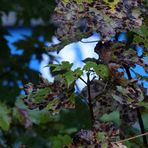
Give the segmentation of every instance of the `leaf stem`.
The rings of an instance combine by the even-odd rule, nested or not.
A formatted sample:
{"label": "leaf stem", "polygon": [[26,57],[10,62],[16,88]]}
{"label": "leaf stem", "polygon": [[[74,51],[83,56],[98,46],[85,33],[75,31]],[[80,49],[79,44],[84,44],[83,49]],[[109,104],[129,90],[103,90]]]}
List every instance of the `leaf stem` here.
{"label": "leaf stem", "polygon": [[113,144],[116,143],[121,143],[131,140],[144,136],[148,135],[148,132],[145,133],[131,137],[126,139],[114,142],[112,142]]}

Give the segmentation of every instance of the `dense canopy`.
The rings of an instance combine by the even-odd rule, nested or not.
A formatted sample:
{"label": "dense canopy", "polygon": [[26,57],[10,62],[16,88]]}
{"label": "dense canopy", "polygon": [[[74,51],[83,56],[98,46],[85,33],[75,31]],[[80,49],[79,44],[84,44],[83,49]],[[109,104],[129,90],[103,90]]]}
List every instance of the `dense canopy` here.
{"label": "dense canopy", "polygon": [[[148,65],[147,61],[148,57],[148,21],[147,17],[148,11],[148,0],[80,0],[56,0],[56,6],[53,12],[52,11],[55,5],[54,1],[43,0],[33,1],[35,0],[26,1],[22,1],[6,4],[6,0],[1,2],[7,6],[7,9],[1,8],[0,13],[7,13],[11,10],[15,11],[17,15],[17,19],[21,18],[26,26],[30,23],[32,18],[41,18],[44,22],[43,26],[38,26],[32,29],[32,35],[13,44],[19,49],[23,49],[22,55],[11,55],[11,51],[6,39],[8,28],[6,28],[0,32],[0,42],[2,46],[0,64],[1,71],[0,80],[0,90],[2,90],[0,98],[0,147],[9,148],[42,148],[78,148],[82,147],[99,148],[119,148],[148,147],[147,137],[148,125],[148,89],[145,84],[148,84]],[[88,58],[84,60],[84,67],[73,69],[73,63],[66,61],[59,63],[54,62],[55,58],[50,51],[60,51],[67,44],[81,40],[84,37],[89,37],[94,32],[100,33],[102,37],[96,44],[94,51],[98,56],[98,58]],[[40,74],[38,78],[38,72],[31,69],[29,64],[33,55],[41,62],[43,53],[49,56],[50,60],[47,66],[54,77],[54,82],[49,82],[45,77],[44,79]],[[53,33],[55,28],[57,29],[55,34],[61,42],[57,45],[48,47],[46,52],[44,48],[46,42],[51,40],[54,35]],[[77,83],[78,79],[86,85],[82,90],[77,91]],[[16,98],[20,91],[19,86],[20,82],[23,83],[23,88],[26,93]],[[118,40],[122,32],[125,32],[125,40],[121,41]],[[42,3],[46,9],[39,11]],[[136,71],[139,66],[144,72]],[[19,19],[15,25],[19,24]],[[43,36],[43,40],[39,39]],[[65,56],[69,56],[67,52]],[[13,81],[15,85],[11,85]],[[48,12],[51,16],[48,17]],[[8,82],[7,85],[3,82]],[[48,11],[48,5],[50,10]]]}
{"label": "dense canopy", "polygon": [[72,0],[67,1],[65,0],[61,0],[57,2],[57,7],[56,7],[53,15],[52,18],[53,23],[58,27],[57,31],[57,35],[61,40],[68,39],[66,38],[71,39],[79,36],[79,32],[82,32],[87,34],[87,36],[90,36],[92,32],[97,31],[95,32],[101,33],[102,37],[103,40],[110,39],[110,37],[115,35],[116,33],[130,30],[136,27],[138,27],[142,25],[142,18],[141,14],[146,11],[143,4],[143,0],[114,0],[116,1],[101,0],[97,1],[93,0],[78,0],[80,1]]}

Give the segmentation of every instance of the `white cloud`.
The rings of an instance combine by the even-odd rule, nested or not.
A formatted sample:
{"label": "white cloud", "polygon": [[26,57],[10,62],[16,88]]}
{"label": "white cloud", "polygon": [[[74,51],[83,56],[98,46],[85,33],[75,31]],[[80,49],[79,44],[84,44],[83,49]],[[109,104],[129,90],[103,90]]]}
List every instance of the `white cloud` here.
{"label": "white cloud", "polygon": [[[90,43],[86,43],[78,42],[77,43],[73,43],[66,46],[58,53],[60,54],[53,53],[54,55],[60,57],[58,60],[60,62],[65,61],[69,61],[70,63],[74,63],[73,68],[74,69],[78,67],[81,67],[81,69],[84,65],[85,64],[81,61],[89,57],[90,58],[98,58],[98,56],[94,51],[95,46],[97,42]],[[42,72],[43,77],[47,78],[49,81],[53,81],[53,79],[50,74],[49,72],[49,68],[44,68],[44,66],[46,66],[49,60],[49,57],[47,55],[43,55],[43,59],[44,59],[41,64],[40,69],[41,74]],[[86,39],[84,39],[81,41],[87,42],[92,41],[96,41],[100,38],[98,34],[94,34],[94,35]],[[77,84],[80,90],[85,86],[84,81],[83,83],[80,79],[79,81],[78,79]],[[52,45],[53,44],[55,44],[59,43],[59,42],[54,36],[53,41]],[[86,80],[87,80],[86,76],[84,74],[83,79]],[[50,45],[52,44],[50,42],[48,45]]]}

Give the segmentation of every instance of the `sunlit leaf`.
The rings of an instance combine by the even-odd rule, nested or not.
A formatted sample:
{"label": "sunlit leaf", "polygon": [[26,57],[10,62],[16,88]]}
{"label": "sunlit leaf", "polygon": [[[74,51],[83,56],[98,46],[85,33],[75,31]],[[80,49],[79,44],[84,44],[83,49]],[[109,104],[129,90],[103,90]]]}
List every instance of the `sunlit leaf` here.
{"label": "sunlit leaf", "polygon": [[67,82],[68,88],[76,79],[73,72],[72,71],[68,71],[70,72],[65,73],[65,78]]}
{"label": "sunlit leaf", "polygon": [[95,62],[89,61],[87,62],[86,63],[86,64],[83,69],[84,70],[89,71],[93,69],[96,73],[96,74],[102,78],[107,78],[109,75],[109,71],[107,66],[103,64],[96,64]]}
{"label": "sunlit leaf", "polygon": [[65,70],[70,70],[73,64],[68,62],[69,61],[64,61],[60,64],[49,64],[45,67],[53,67],[54,68],[53,71],[55,72]]}
{"label": "sunlit leaf", "polygon": [[50,91],[50,88],[47,87],[47,88],[38,89],[36,93],[35,94],[31,94],[30,99],[32,99],[32,101],[36,103],[39,102],[43,101],[47,96]]}
{"label": "sunlit leaf", "polygon": [[148,37],[148,27],[143,25],[139,28],[134,30],[135,33],[143,37]]}
{"label": "sunlit leaf", "polygon": [[120,1],[121,0],[111,0],[113,1],[108,0],[104,0],[104,2],[106,2],[109,6],[109,8],[110,6],[112,10],[114,10],[116,6]]}
{"label": "sunlit leaf", "polygon": [[96,135],[99,141],[104,142],[106,140],[105,133],[103,132],[98,132],[97,135]]}

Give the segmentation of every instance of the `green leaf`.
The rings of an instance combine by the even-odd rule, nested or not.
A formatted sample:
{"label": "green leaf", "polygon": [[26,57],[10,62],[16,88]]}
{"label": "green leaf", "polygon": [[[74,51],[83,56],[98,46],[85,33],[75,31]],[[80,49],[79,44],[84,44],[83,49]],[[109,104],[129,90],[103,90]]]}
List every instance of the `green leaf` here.
{"label": "green leaf", "polygon": [[68,145],[72,143],[72,140],[70,136],[66,135],[64,135],[63,139],[63,143],[66,145]]}
{"label": "green leaf", "polygon": [[23,99],[27,97],[27,95],[21,95],[16,99],[15,106],[22,109],[27,109],[27,106],[24,104]]}
{"label": "green leaf", "polygon": [[133,29],[135,30],[133,31],[141,36],[146,37],[148,37],[148,27],[144,25],[139,28],[137,29]]}
{"label": "green leaf", "polygon": [[70,70],[73,65],[74,64],[67,62],[69,61],[64,61],[60,64],[49,64],[44,67],[52,67],[55,69],[53,71],[55,72],[63,70]]}
{"label": "green leaf", "polygon": [[141,28],[135,29],[133,30],[136,34],[134,38],[134,41],[139,44],[139,43],[143,43],[146,48],[148,48],[148,39],[147,41],[148,33],[148,27],[143,25],[144,26],[139,27]]}
{"label": "green leaf", "polygon": [[78,68],[73,71],[75,76],[78,78],[79,77],[83,74],[83,70],[80,69],[82,68]]}
{"label": "green leaf", "polygon": [[98,132],[97,135],[96,135],[98,140],[102,142],[106,141],[106,137],[104,132]]}
{"label": "green leaf", "polygon": [[50,88],[48,87],[44,87],[46,88],[38,89],[36,93],[31,95],[30,98],[30,100],[31,98],[33,102],[37,103],[43,101],[46,97],[50,91]]}
{"label": "green leaf", "polygon": [[10,115],[11,111],[5,104],[1,103],[0,104],[0,126],[4,131],[8,131],[10,127],[11,119]]}
{"label": "green leaf", "polygon": [[96,72],[100,77],[105,79],[106,78],[109,76],[109,71],[107,66],[103,64],[99,64],[99,66],[98,64],[96,68],[95,66],[95,70]]}
{"label": "green leaf", "polygon": [[64,61],[61,63],[61,67],[62,65],[63,69],[67,69],[67,70],[71,69],[71,68],[73,65],[73,63],[69,63],[68,61]]}
{"label": "green leaf", "polygon": [[146,38],[136,35],[134,38],[134,41],[139,44],[139,43],[143,43],[146,48],[148,48],[148,42]]}
{"label": "green leaf", "polygon": [[[53,110],[56,105],[59,104],[60,100],[59,99],[55,99],[49,102],[51,103],[48,103],[48,106],[47,104],[46,109],[51,110]],[[58,107],[57,111],[55,108],[54,112],[59,112],[60,107],[59,109]]]}
{"label": "green leaf", "polygon": [[66,80],[68,88],[74,81],[76,81],[83,73],[83,71],[79,68],[78,68],[73,71],[71,71],[71,70],[65,73],[64,76]]}
{"label": "green leaf", "polygon": [[119,111],[114,111],[108,114],[104,114],[100,119],[101,121],[106,122],[111,122],[111,121],[117,124],[118,125],[120,125],[121,120],[120,122],[120,116]]}
{"label": "green leaf", "polygon": [[66,135],[60,135],[52,137],[51,138],[52,144],[52,148],[58,148],[66,146],[72,143],[72,140],[70,136]]}
{"label": "green leaf", "polygon": [[86,64],[83,69],[83,70],[90,71],[92,68],[96,73],[96,74],[102,78],[104,78],[104,79],[108,77],[109,73],[108,68],[106,65],[102,64],[96,64],[95,62],[89,61],[87,62],[86,63]]}
{"label": "green leaf", "polygon": [[68,87],[77,79],[74,75],[73,71],[68,71],[70,72],[65,73],[65,76],[64,74]]}
{"label": "green leaf", "polygon": [[42,124],[49,123],[47,122],[51,121],[50,114],[47,109],[39,110],[40,109],[35,109],[33,110],[29,110],[28,113],[30,118],[32,122],[39,125]]}
{"label": "green leaf", "polygon": [[71,94],[71,96],[69,98],[70,103],[75,104],[75,99],[76,101],[77,95],[75,93]]}
{"label": "green leaf", "polygon": [[106,143],[102,143],[101,146],[103,148],[108,148],[108,144]]}
{"label": "green leaf", "polygon": [[83,69],[84,70],[88,71],[92,68],[97,67],[97,64],[96,63],[91,61],[87,61],[86,64]]}
{"label": "green leaf", "polygon": [[120,1],[121,0],[111,0],[113,1],[107,0],[103,0],[104,2],[108,4],[111,9],[114,10],[116,6]]}

